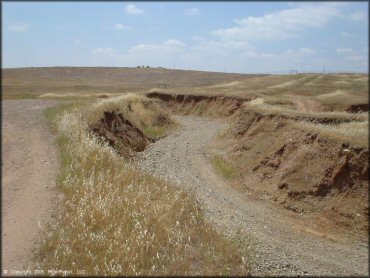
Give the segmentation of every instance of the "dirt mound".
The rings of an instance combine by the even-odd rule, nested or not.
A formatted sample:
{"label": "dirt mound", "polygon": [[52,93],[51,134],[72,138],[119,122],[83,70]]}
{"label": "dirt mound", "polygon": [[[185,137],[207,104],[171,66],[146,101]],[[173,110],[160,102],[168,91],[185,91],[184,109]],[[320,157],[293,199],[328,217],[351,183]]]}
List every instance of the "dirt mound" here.
{"label": "dirt mound", "polygon": [[367,103],[365,104],[357,104],[351,105],[347,107],[346,112],[354,113],[358,113],[365,112],[369,111],[369,104]]}
{"label": "dirt mound", "polygon": [[91,128],[94,133],[105,140],[121,155],[125,157],[129,157],[132,156],[132,151],[138,152],[143,151],[149,142],[153,142],[153,140],[145,136],[143,132],[129,121],[123,117],[122,113],[117,110],[113,110],[112,112],[104,112],[104,117],[95,125]]}
{"label": "dirt mound", "polygon": [[215,96],[193,95],[185,95],[179,94],[177,95],[154,92],[146,95],[147,97],[152,98],[157,98],[163,101],[173,110],[177,113],[183,114],[185,115],[190,114],[203,115],[224,116],[228,116],[233,114],[239,109],[243,102],[248,100],[234,97]]}

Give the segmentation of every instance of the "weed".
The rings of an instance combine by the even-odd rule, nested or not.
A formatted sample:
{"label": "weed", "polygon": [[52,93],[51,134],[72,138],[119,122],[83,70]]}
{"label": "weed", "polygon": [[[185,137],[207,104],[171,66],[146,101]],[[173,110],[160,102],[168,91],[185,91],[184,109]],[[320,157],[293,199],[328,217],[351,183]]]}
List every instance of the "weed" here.
{"label": "weed", "polygon": [[227,179],[229,179],[233,178],[235,172],[233,168],[229,166],[223,158],[219,155],[215,155],[212,159],[212,163],[213,165],[221,175]]}
{"label": "weed", "polygon": [[167,129],[164,127],[158,126],[154,126],[152,127],[148,127],[144,128],[143,133],[148,137],[156,140],[162,137],[167,133]]}

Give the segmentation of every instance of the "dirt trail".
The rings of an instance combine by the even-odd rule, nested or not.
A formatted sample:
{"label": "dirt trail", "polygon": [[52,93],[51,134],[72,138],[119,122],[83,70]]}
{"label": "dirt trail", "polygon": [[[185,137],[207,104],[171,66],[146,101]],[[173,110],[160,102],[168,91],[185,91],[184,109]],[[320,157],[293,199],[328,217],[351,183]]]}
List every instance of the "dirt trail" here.
{"label": "dirt trail", "polygon": [[2,100],[2,107],[2,275],[12,275],[11,271],[25,271],[31,257],[33,249],[39,238],[40,227],[44,226],[55,208],[56,198],[55,185],[57,170],[57,150],[53,143],[54,138],[50,133],[42,113],[44,109],[55,105],[56,101],[38,100]]}
{"label": "dirt trail", "polygon": [[155,175],[161,176],[185,186],[195,189],[198,198],[204,203],[206,216],[223,234],[233,234],[239,229],[256,240],[256,262],[252,274],[261,275],[271,274],[278,275],[368,275],[368,247],[358,243],[347,244],[333,241],[306,232],[308,223],[292,212],[264,200],[260,200],[248,194],[243,194],[229,186],[225,181],[216,174],[209,162],[209,156],[206,151],[211,142],[226,125],[216,121],[194,116],[180,116],[176,119],[183,125],[181,129],[151,145],[148,149],[139,154],[138,164],[140,168]]}

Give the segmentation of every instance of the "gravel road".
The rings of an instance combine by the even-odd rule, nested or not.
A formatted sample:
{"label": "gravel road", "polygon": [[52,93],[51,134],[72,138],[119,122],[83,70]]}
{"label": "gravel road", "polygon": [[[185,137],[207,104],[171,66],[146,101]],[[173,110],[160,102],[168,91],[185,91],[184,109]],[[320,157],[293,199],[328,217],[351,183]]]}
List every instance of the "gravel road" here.
{"label": "gravel road", "polygon": [[137,163],[142,170],[178,183],[182,186],[194,189],[198,198],[203,204],[207,219],[214,224],[219,231],[226,235],[230,235],[239,230],[254,239],[256,251],[255,255],[257,260],[253,267],[252,274],[257,275],[331,275],[335,276],[346,275],[368,276],[368,246],[358,243],[349,244],[337,242],[308,233],[302,229],[309,224],[295,214],[272,203],[265,200],[261,200],[247,194],[243,194],[231,187],[220,177],[216,174],[211,166],[207,148],[218,134],[227,124],[197,116],[177,116],[177,120],[182,126],[179,130],[152,144],[143,152],[139,154]]}
{"label": "gravel road", "polygon": [[32,251],[40,237],[40,229],[50,217],[55,206],[56,199],[55,186],[57,171],[57,153],[53,138],[41,113],[45,108],[54,106],[56,102],[44,100],[2,100],[2,208],[2,275],[21,274],[29,266],[29,262],[32,255]]}

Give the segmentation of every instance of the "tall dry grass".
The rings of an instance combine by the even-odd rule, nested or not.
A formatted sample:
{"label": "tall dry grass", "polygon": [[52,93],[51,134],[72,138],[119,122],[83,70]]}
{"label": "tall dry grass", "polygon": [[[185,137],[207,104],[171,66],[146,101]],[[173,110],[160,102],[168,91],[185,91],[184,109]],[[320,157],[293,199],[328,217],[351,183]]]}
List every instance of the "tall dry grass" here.
{"label": "tall dry grass", "polygon": [[363,122],[354,122],[344,123],[337,125],[333,125],[315,124],[306,122],[302,122],[298,123],[293,122],[293,127],[309,131],[316,132],[326,137],[342,142],[347,142],[359,147],[369,148],[369,144],[368,140],[369,136],[369,124],[368,120]]}
{"label": "tall dry grass", "polygon": [[339,111],[317,112],[304,112],[293,109],[286,105],[282,104],[270,104],[263,99],[265,98],[257,98],[243,105],[244,108],[249,109],[251,108],[262,113],[274,115],[285,115],[289,117],[306,117],[314,119],[320,119],[324,118],[331,119],[336,119],[339,121],[351,121],[364,122],[368,120],[368,113],[365,112],[361,113],[356,113],[356,114]]}
{"label": "tall dry grass", "polygon": [[[159,179],[137,171],[134,165],[129,163],[119,156],[108,144],[104,144],[89,131],[89,124],[99,119],[102,112],[117,107],[122,111],[126,111],[134,122],[149,126],[152,120],[149,110],[157,105],[142,97],[131,95],[114,99],[105,99],[61,113],[54,119],[61,148],[63,163],[58,185],[65,197],[57,218],[47,229],[45,238],[35,257],[37,267],[45,270],[52,269],[60,269],[71,270],[74,275],[80,270],[84,270],[87,275],[215,275],[247,275],[250,269],[249,253],[240,251],[233,243],[241,241],[230,241],[217,233],[205,220],[201,205],[193,194]],[[125,109],[128,109],[130,103],[131,109],[128,113]],[[140,106],[149,108],[140,110]]]}

